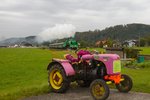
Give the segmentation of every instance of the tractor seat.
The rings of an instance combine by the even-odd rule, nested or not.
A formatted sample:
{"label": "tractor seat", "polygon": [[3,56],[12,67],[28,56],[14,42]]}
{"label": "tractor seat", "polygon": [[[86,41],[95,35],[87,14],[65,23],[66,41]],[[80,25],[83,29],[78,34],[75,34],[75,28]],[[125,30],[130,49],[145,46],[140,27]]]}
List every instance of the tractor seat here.
{"label": "tractor seat", "polygon": [[72,55],[68,54],[64,55],[64,57],[72,63],[78,62],[78,59],[73,57]]}

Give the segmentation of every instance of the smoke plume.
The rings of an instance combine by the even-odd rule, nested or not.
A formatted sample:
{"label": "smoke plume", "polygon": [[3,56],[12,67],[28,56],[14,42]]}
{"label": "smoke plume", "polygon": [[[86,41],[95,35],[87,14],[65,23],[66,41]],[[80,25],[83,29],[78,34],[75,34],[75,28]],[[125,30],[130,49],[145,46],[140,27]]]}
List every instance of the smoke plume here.
{"label": "smoke plume", "polygon": [[43,31],[39,34],[38,33],[36,40],[37,38],[37,41],[41,43],[42,42],[47,41],[51,41],[56,39],[60,39],[68,37],[73,37],[75,33],[75,27],[71,24],[57,24],[53,27],[47,28],[47,29]]}

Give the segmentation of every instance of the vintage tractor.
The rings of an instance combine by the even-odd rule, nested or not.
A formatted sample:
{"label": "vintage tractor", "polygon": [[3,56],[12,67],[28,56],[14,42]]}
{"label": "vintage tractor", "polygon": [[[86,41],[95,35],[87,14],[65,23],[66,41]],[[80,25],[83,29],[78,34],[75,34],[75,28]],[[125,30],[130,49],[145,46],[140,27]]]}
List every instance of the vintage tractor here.
{"label": "vintage tractor", "polygon": [[125,92],[125,93],[131,90],[132,86],[132,81],[130,77],[121,73],[121,66],[120,57],[116,54],[104,54],[92,53],[86,50],[79,50],[77,53],[77,58],[74,58],[72,55],[68,54],[65,55],[66,60],[58,59],[52,59],[52,61],[48,66],[47,68],[48,72],[48,81],[51,88],[53,92],[61,93],[65,92],[68,88],[70,84],[70,82],[76,81],[79,85],[83,87],[87,87],[90,86],[90,92],[94,99],[99,100],[106,100],[109,95],[109,89],[108,84],[114,83],[115,84],[117,89],[121,92]]}

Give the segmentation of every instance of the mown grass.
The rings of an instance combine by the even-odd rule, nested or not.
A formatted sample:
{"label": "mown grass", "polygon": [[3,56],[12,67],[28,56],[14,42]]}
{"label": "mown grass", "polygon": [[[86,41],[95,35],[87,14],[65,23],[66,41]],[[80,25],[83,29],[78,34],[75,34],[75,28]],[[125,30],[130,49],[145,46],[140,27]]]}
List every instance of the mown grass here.
{"label": "mown grass", "polygon": [[63,55],[66,53],[74,53],[74,51],[54,50],[40,49],[22,48],[1,48],[0,51],[0,100],[15,100],[19,98],[22,98],[27,96],[40,94],[44,93],[49,92],[49,89],[47,79],[47,69],[46,71],[47,66],[53,57],[54,58],[63,58]]}
{"label": "mown grass", "polygon": [[149,67],[140,69],[136,69],[126,68],[122,68],[122,73],[129,75],[132,79],[133,81],[133,87],[132,91],[141,92],[143,92],[150,93],[150,74],[149,76],[150,70],[150,65]]}
{"label": "mown grass", "polygon": [[138,47],[136,48],[143,50],[139,52],[141,53],[139,54],[150,55],[150,47]]}
{"label": "mown grass", "polygon": [[[47,71],[46,69],[48,64],[51,60],[53,58],[63,58],[63,55],[67,53],[75,54],[74,53],[74,51],[55,50],[39,49],[11,48],[2,48],[4,49],[0,49],[0,100],[14,100],[22,98],[33,95],[44,94],[42,93],[47,93],[50,91],[47,80]],[[143,69],[137,69],[139,70],[133,69],[122,68],[123,73],[129,74],[133,78],[134,84],[133,91],[143,92],[147,92],[150,93],[150,91],[148,87],[150,87],[150,76],[149,78],[150,67],[147,67]]]}
{"label": "mown grass", "polygon": [[[150,61],[148,60],[146,61],[141,63],[137,63],[136,60],[133,64],[129,65],[132,66],[136,68],[140,68],[138,69],[126,68],[122,68],[122,73],[124,73],[130,76],[131,76],[131,77],[133,80],[133,87],[132,91],[143,92],[145,92],[150,93],[150,74],[149,76],[150,70]],[[141,53],[139,54],[150,55],[150,47],[137,47],[135,48],[143,50],[139,52]]]}
{"label": "mown grass", "polygon": [[105,49],[101,48],[88,48],[88,50],[92,50],[90,51],[96,50],[101,53],[105,53],[107,51]]}
{"label": "mown grass", "polygon": [[[139,52],[141,53],[139,54],[150,55],[150,47],[134,47],[134,48],[143,50]],[[88,48],[86,49],[93,51],[91,50],[96,50],[100,52],[101,53],[105,53],[107,51],[103,48]],[[84,47],[83,49],[85,49]]]}
{"label": "mown grass", "polygon": [[48,92],[48,90],[49,89],[45,90],[45,86],[47,89],[47,74],[46,67],[48,63],[52,57],[50,52],[48,50],[32,49],[21,49],[17,48],[13,49],[9,48],[10,49],[0,49],[0,90],[0,99],[5,99],[5,97],[7,97],[6,99],[16,99],[21,96],[24,96],[32,94],[36,94],[35,91],[39,91],[39,93],[41,89],[43,93],[43,90]]}
{"label": "mown grass", "polygon": [[[139,54],[150,55],[150,47],[135,47],[136,49],[140,49],[143,50],[139,52],[141,53]],[[96,50],[102,53],[105,53],[107,51],[105,49],[101,48],[88,48],[88,50]]]}

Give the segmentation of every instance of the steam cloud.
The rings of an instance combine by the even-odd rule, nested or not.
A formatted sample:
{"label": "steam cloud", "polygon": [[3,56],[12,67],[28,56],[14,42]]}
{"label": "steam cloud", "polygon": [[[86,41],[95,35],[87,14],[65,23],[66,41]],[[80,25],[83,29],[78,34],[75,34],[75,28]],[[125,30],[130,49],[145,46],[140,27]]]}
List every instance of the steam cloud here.
{"label": "steam cloud", "polygon": [[75,34],[75,27],[71,24],[57,24],[53,27],[48,28],[36,36],[38,37],[36,38],[39,43],[46,41],[51,41],[56,39],[60,39],[68,37],[73,37]]}

